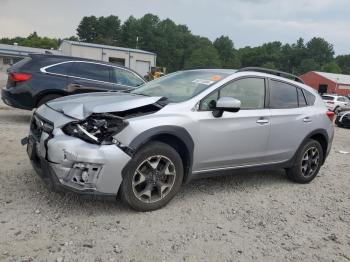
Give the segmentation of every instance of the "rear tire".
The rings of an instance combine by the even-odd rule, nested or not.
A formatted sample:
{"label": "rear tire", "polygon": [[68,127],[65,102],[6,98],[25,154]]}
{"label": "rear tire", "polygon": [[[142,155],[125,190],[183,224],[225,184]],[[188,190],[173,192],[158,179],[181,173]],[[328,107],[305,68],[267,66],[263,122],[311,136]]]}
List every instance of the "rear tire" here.
{"label": "rear tire", "polygon": [[299,150],[297,154],[294,166],[286,170],[287,176],[292,181],[303,184],[311,182],[315,178],[319,171],[321,167],[321,163],[323,162],[323,150],[319,142],[310,138]]}
{"label": "rear tire", "polygon": [[140,149],[126,167],[122,183],[120,187],[120,194],[122,201],[132,208],[138,211],[150,211],[158,209],[166,205],[177,193],[181,186],[183,178],[183,166],[181,158],[178,153],[173,147],[161,142],[150,142]]}
{"label": "rear tire", "polygon": [[61,97],[62,97],[62,95],[56,94],[48,94],[41,98],[37,104],[37,107],[39,107],[44,104],[50,101],[51,100]]}

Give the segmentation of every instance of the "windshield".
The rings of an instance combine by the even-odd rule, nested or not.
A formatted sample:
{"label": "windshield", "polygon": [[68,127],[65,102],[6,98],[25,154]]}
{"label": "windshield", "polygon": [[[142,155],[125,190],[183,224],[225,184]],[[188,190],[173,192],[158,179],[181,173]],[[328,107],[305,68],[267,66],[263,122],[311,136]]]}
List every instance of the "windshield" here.
{"label": "windshield", "polygon": [[220,72],[213,70],[194,70],[192,71],[181,71],[174,73],[168,75],[152,81],[147,83],[140,87],[130,92],[132,93],[149,96],[156,96],[165,97],[170,102],[182,102],[187,100],[195,96],[203,91],[218,81],[228,76],[230,74],[225,72]]}

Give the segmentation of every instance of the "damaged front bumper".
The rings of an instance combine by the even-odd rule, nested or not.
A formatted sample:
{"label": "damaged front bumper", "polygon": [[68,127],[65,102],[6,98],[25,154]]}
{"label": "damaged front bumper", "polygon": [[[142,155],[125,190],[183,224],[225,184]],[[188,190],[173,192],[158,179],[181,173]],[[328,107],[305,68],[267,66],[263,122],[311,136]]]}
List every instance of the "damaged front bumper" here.
{"label": "damaged front bumper", "polygon": [[[45,122],[45,119],[35,113],[32,120],[29,138],[24,142],[28,142],[27,151],[33,167],[43,180],[53,189],[57,191],[67,190],[82,194],[105,195],[117,195],[122,178],[122,170],[129,161],[132,158],[116,145],[96,145],[88,143],[78,138],[65,135],[60,128],[53,128],[51,133],[47,130],[50,123]],[[42,128],[46,123],[46,131]],[[38,123],[35,127],[35,123]]]}

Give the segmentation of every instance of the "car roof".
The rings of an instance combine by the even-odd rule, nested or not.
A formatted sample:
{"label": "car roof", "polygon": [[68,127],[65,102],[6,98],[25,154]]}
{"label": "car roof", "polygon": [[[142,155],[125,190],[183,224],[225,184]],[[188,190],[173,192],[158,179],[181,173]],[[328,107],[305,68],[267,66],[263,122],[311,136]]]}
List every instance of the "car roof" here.
{"label": "car roof", "polygon": [[124,66],[108,62],[99,60],[96,60],[79,57],[69,56],[58,55],[46,54],[31,54],[30,57],[39,58],[53,58],[62,61],[57,61],[59,62],[78,61],[85,62],[89,62],[93,63],[106,65],[109,66],[118,67],[132,72],[143,78],[143,76],[142,76],[135,71],[131,69]]}
{"label": "car roof", "polygon": [[192,72],[199,71],[213,73],[220,73],[224,74],[231,75],[237,72],[237,70],[233,69],[225,69],[211,68],[213,69],[207,68],[195,68],[197,69],[183,70],[181,71],[194,71]]}

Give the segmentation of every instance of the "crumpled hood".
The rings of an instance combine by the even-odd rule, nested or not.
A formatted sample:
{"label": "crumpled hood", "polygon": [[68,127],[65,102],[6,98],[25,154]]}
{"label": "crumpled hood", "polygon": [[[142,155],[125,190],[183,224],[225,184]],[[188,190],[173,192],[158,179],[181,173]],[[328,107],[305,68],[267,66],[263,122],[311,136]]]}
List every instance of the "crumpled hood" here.
{"label": "crumpled hood", "polygon": [[45,104],[53,109],[66,115],[80,120],[84,119],[93,113],[121,112],[127,110],[144,106],[155,103],[162,98],[160,97],[150,97],[133,94],[118,92],[101,92],[97,93],[92,93],[75,95],[71,96],[67,96],[50,101]]}

